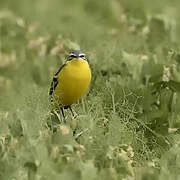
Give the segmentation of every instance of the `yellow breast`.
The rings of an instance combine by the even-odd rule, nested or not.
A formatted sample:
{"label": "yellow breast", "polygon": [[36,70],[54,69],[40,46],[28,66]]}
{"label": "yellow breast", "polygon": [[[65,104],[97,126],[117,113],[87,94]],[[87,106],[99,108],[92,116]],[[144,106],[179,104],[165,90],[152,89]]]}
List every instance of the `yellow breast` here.
{"label": "yellow breast", "polygon": [[81,59],[77,59],[75,60],[67,61],[66,66],[62,69],[58,75],[58,84],[56,88],[54,93],[56,98],[61,106],[64,107],[64,106],[68,106],[79,100],[86,92],[88,89],[91,79],[91,71],[90,69],[87,61]]}

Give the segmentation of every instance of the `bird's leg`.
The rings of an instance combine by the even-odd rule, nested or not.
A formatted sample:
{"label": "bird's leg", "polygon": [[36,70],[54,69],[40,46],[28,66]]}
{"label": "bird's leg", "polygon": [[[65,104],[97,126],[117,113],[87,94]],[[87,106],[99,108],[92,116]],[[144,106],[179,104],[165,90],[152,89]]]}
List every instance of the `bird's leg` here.
{"label": "bird's leg", "polygon": [[75,117],[74,113],[71,107],[72,106],[68,106],[68,107],[70,110],[73,117]]}
{"label": "bird's leg", "polygon": [[63,118],[63,120],[66,124],[65,116],[64,112],[63,107],[60,107]]}
{"label": "bird's leg", "polygon": [[[71,107],[72,106],[68,106],[68,107],[70,110],[74,120],[75,120],[75,116],[76,117]],[[77,128],[76,126],[75,129],[73,131],[73,136],[77,135],[76,134]]]}

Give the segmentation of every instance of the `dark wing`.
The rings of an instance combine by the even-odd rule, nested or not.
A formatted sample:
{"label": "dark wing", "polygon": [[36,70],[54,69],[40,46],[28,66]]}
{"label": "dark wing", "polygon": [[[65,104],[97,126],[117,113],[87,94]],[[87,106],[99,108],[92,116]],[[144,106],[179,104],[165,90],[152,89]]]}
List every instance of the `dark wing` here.
{"label": "dark wing", "polygon": [[63,64],[56,73],[53,78],[52,82],[51,83],[51,87],[49,93],[49,95],[52,95],[58,83],[58,76],[59,72],[63,69],[64,66],[66,66],[66,64]]}

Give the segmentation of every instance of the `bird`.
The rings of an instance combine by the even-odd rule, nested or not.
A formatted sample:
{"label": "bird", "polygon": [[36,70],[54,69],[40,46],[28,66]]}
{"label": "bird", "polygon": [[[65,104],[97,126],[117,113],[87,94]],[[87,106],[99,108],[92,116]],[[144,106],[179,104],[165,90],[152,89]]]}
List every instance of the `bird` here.
{"label": "bird", "polygon": [[65,62],[58,70],[55,74],[52,80],[51,85],[49,92],[50,98],[52,103],[54,107],[58,108],[61,112],[64,119],[65,119],[64,109],[70,109],[71,112],[74,117],[74,114],[72,110],[71,105],[75,103],[83,97],[86,93],[89,87],[91,80],[91,70],[89,65],[89,61],[85,54],[80,50],[74,50],[69,53],[69,55]]}

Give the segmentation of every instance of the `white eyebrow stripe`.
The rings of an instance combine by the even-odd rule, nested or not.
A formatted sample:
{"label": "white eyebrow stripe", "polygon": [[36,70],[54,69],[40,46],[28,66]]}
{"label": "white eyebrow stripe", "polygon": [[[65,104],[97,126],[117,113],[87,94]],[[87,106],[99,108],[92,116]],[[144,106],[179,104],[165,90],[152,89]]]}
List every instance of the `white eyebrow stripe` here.
{"label": "white eyebrow stripe", "polygon": [[70,54],[68,55],[70,56],[77,56],[73,53],[72,53]]}
{"label": "white eyebrow stripe", "polygon": [[83,53],[79,54],[79,56],[86,56],[84,55],[86,54]]}

